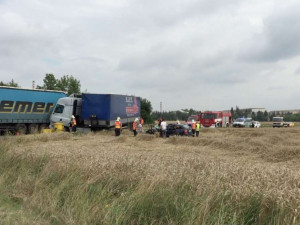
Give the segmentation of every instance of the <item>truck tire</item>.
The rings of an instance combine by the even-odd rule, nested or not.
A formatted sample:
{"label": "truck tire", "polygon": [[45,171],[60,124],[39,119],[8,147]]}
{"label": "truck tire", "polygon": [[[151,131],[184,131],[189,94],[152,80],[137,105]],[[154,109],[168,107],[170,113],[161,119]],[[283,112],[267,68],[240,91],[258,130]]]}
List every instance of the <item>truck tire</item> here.
{"label": "truck tire", "polygon": [[33,134],[38,132],[39,128],[39,125],[37,124],[31,124],[28,126],[28,130],[29,134]]}
{"label": "truck tire", "polygon": [[16,127],[16,132],[18,132],[20,134],[26,134],[27,132],[27,128],[26,124],[17,124]]}
{"label": "truck tire", "polygon": [[64,131],[66,132],[70,132],[71,131],[71,127],[64,126]]}
{"label": "truck tire", "polygon": [[49,125],[47,124],[40,124],[39,128],[39,132],[42,132],[44,128],[45,129],[49,128]]}

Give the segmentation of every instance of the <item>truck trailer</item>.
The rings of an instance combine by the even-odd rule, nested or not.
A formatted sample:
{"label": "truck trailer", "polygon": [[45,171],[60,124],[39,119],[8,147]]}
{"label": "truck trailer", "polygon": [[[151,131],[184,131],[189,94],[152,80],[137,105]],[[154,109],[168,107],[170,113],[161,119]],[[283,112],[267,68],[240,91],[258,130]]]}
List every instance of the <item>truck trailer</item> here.
{"label": "truck trailer", "polygon": [[140,103],[140,98],[133,96],[110,94],[97,94],[83,93],[80,95],[72,95],[72,96],[59,99],[53,112],[51,116],[51,126],[58,122],[63,123],[66,131],[70,129],[71,116],[74,115],[76,119],[77,123],[77,128],[88,128],[94,130],[113,127],[117,117],[120,117],[123,126],[127,125],[133,122],[135,118],[139,117],[141,116]]}
{"label": "truck trailer", "polygon": [[8,87],[0,86],[0,128],[1,132],[8,131],[17,132],[21,134],[30,133],[34,133],[44,128],[49,127],[50,121],[50,116],[53,110],[58,99],[68,96],[64,92],[60,91],[50,91],[35,89],[27,89]]}

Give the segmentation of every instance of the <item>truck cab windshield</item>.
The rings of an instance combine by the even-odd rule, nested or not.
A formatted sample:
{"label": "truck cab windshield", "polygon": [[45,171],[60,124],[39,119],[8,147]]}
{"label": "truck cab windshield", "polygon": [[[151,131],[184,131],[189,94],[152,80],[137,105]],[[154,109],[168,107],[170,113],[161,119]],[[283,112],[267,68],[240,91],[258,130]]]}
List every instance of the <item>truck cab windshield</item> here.
{"label": "truck cab windshield", "polygon": [[281,117],[273,117],[273,122],[283,122],[283,118]]}
{"label": "truck cab windshield", "polygon": [[63,113],[64,107],[63,105],[57,104],[55,109],[54,112],[55,113]]}
{"label": "truck cab windshield", "polygon": [[216,114],[208,113],[204,113],[203,115],[202,113],[202,118],[205,119],[215,119],[216,118]]}

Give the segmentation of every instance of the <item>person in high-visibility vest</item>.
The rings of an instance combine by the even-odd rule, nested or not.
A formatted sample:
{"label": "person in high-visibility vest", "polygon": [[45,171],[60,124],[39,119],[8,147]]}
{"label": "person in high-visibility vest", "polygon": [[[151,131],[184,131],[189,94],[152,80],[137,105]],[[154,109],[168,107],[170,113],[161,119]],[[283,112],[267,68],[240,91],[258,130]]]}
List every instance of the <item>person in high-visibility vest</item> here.
{"label": "person in high-visibility vest", "polygon": [[138,129],[139,133],[143,133],[143,130],[144,120],[141,116],[138,126]]}
{"label": "person in high-visibility vest", "polygon": [[196,126],[196,123],[193,119],[192,122],[191,126],[192,130],[192,135],[194,138],[195,134]]}
{"label": "person in high-visibility vest", "polygon": [[75,132],[76,132],[77,124],[76,119],[74,115],[72,115],[71,118],[71,127],[72,133]]}
{"label": "person in high-visibility vest", "polygon": [[132,128],[134,136],[138,135],[137,134],[138,120],[137,118],[136,118],[133,123],[132,126]]}
{"label": "person in high-visibility vest", "polygon": [[117,120],[115,122],[115,136],[120,136],[121,132],[122,124],[120,120],[120,117],[117,117]]}
{"label": "person in high-visibility vest", "polygon": [[196,128],[196,137],[199,137],[200,127],[200,121],[197,121]]}

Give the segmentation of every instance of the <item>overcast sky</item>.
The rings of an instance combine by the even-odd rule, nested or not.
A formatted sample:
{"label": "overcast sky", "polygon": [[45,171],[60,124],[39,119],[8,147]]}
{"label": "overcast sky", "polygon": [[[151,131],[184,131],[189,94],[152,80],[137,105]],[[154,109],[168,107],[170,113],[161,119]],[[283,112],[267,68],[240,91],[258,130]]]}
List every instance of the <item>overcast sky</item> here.
{"label": "overcast sky", "polygon": [[268,110],[281,109],[300,109],[300,0],[294,0],[184,0],[84,0],[53,0],[49,1],[35,0],[0,0],[0,81],[8,82],[13,78],[21,87],[30,88],[33,80],[41,86],[46,73],[53,73],[57,79],[64,75],[72,75],[81,81],[82,91],[93,93],[108,93],[136,95],[150,100],[154,109],[159,110],[161,101],[164,110],[174,110],[188,108],[199,110],[222,110],[237,106],[241,108],[252,107],[264,107]]}

